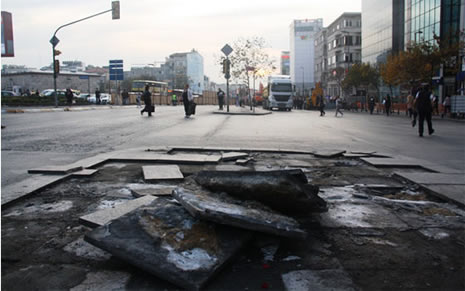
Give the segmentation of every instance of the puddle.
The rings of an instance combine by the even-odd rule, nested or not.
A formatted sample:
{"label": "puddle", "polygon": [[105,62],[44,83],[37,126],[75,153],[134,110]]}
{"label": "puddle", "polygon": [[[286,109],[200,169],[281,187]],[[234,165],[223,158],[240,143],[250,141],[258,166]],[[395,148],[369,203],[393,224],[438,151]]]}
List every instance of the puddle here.
{"label": "puddle", "polygon": [[127,166],[127,164],[125,163],[108,163],[110,164],[106,164],[101,167],[102,168],[114,168],[121,169]]}
{"label": "puddle", "polygon": [[68,200],[57,201],[59,202],[50,203],[46,203],[38,205],[30,205],[26,206],[21,209],[15,210],[9,213],[4,215],[4,217],[12,217],[37,212],[44,212],[48,213],[63,212],[68,210],[73,207],[73,202]]}

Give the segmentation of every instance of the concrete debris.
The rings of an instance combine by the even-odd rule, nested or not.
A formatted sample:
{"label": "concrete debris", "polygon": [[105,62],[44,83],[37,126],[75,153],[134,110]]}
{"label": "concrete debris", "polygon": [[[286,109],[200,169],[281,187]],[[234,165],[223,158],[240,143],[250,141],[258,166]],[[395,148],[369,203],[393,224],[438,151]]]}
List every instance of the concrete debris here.
{"label": "concrete debris", "polygon": [[225,192],[230,195],[243,200],[254,200],[262,203],[276,211],[286,214],[299,216],[311,214],[313,212],[323,212],[327,210],[326,206],[326,202],[317,195],[319,190],[317,186],[306,184],[307,179],[302,170],[291,170],[289,171],[237,172],[221,171],[223,172],[202,171],[194,176],[195,181],[202,186],[214,192]]}
{"label": "concrete debris", "polygon": [[234,152],[225,152],[227,153],[223,153],[222,156],[221,160],[224,161],[233,161],[235,160],[247,158],[249,156],[248,153]]}
{"label": "concrete debris", "polygon": [[186,209],[190,214],[196,217],[218,223],[256,231],[268,233],[287,237],[302,238],[306,238],[306,232],[301,229],[298,222],[292,218],[282,215],[271,210],[257,202],[253,202],[245,203],[226,194],[219,195],[208,191],[197,191],[199,190],[190,191],[182,188],[178,188],[173,191],[173,195]]}
{"label": "concrete debris", "polygon": [[185,209],[160,197],[148,205],[139,208],[103,226],[97,228],[85,236],[86,241],[109,252],[115,256],[174,284],[184,288],[198,290],[219,270],[221,266],[241,248],[252,237],[250,232],[236,228],[209,223],[193,218]]}
{"label": "concrete debris", "polygon": [[336,150],[332,151],[316,151],[311,153],[316,157],[323,158],[333,158],[342,157],[346,151],[344,150],[342,151]]}
{"label": "concrete debris", "polygon": [[182,180],[184,177],[178,165],[162,165],[158,166],[144,166],[142,167],[144,178],[145,181],[149,181],[172,180]]}

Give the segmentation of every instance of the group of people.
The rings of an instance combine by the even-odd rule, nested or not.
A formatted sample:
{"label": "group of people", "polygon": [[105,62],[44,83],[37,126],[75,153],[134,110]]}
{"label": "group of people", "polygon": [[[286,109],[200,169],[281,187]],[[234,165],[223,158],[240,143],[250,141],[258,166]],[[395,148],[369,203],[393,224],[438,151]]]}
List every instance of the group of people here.
{"label": "group of people", "polygon": [[[195,109],[196,105],[194,101],[192,92],[190,89],[188,84],[186,84],[182,94],[182,98],[184,106],[185,118],[190,118],[191,115],[195,114]],[[140,112],[142,116],[146,111],[151,118],[153,112],[155,112],[155,107],[152,103],[152,95],[150,91],[150,88],[147,84],[143,93],[141,96],[145,104],[144,108]],[[138,104],[140,104],[140,97],[138,97]]]}

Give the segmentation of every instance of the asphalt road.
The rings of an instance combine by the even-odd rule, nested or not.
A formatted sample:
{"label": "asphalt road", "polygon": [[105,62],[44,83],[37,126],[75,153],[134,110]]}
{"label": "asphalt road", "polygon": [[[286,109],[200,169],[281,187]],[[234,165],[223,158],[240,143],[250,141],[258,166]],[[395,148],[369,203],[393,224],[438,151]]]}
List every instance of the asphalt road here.
{"label": "asphalt road", "polygon": [[420,138],[416,128],[412,128],[408,119],[404,115],[388,117],[382,115],[362,113],[346,112],[343,117],[334,117],[334,111],[329,111],[325,117],[319,117],[319,111],[310,111],[274,112],[270,115],[258,116],[238,116],[211,114],[217,108],[213,106],[198,106],[196,117],[188,119],[184,118],[183,107],[158,106],[154,117],[141,116],[138,109],[132,106],[123,108],[75,111],[28,113],[21,114],[3,113],[1,120],[6,128],[2,129],[2,186],[19,181],[27,177],[27,170],[46,165],[63,165],[101,153],[138,147],[171,146],[211,146],[296,149],[309,150],[339,149],[350,151],[373,151],[422,159],[442,165],[465,171],[465,123],[457,121],[434,119],[433,126],[436,131],[434,135]]}

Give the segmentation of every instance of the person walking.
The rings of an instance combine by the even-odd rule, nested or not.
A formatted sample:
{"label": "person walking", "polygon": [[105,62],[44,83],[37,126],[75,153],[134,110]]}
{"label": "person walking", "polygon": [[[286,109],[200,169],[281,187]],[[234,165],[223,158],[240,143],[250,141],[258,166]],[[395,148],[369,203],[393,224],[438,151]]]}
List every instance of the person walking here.
{"label": "person walking", "polygon": [[152,107],[151,92],[149,91],[149,87],[147,84],[145,87],[145,90],[142,96],[144,101],[145,105],[144,109],[141,110],[141,114],[142,116],[144,112],[147,112],[149,117],[153,116],[152,115],[152,112],[154,112],[153,105]]}
{"label": "person walking", "polygon": [[413,107],[414,102],[414,98],[412,94],[409,94],[407,97],[407,109],[409,118],[412,118],[414,110],[414,105]]}
{"label": "person walking", "polygon": [[67,105],[70,106],[72,105],[73,97],[74,97],[73,93],[70,88],[67,88],[66,91],[65,96],[67,101]]}
{"label": "person walking", "polygon": [[432,95],[431,97],[432,99],[433,115],[439,115],[439,99],[436,95]]}
{"label": "person walking", "polygon": [[97,87],[95,92],[96,100],[96,104],[100,104],[101,103],[100,98],[101,94],[99,89]]}
{"label": "person walking", "polygon": [[191,112],[190,104],[193,100],[192,92],[191,91],[188,84],[186,84],[182,95],[184,108],[185,112],[185,118],[189,118],[191,114],[190,110]]}
{"label": "person walking", "polygon": [[336,112],[335,114],[336,118],[339,112],[343,117],[343,112],[341,112],[342,105],[342,101],[339,96],[336,96],[335,100],[336,104]]}
{"label": "person walking", "polygon": [[123,105],[128,105],[129,103],[129,94],[127,90],[125,88],[122,93],[123,103]]}
{"label": "person walking", "polygon": [[173,91],[172,98],[172,106],[176,106],[177,104],[177,96]]}
{"label": "person walking", "polygon": [[451,102],[449,94],[448,96],[447,94],[443,102],[443,112],[441,117],[444,118],[445,115],[447,118],[447,113],[449,113],[450,115],[451,109]]}
{"label": "person walking", "polygon": [[391,112],[391,108],[392,102],[391,98],[389,94],[387,94],[385,101],[385,102],[384,106],[385,104],[386,115],[389,116]]}
{"label": "person walking", "polygon": [[429,87],[426,83],[417,95],[415,102],[415,106],[418,113],[419,121],[418,119],[419,131],[419,136],[423,138],[424,124],[425,118],[427,123],[429,136],[435,132],[432,126],[432,110],[433,112],[432,104],[430,98],[431,93],[430,92]]}
{"label": "person walking", "polygon": [[224,93],[221,88],[218,88],[217,96],[218,98],[219,110],[223,110],[224,102]]}
{"label": "person walking", "polygon": [[141,106],[141,100],[142,94],[139,92],[137,92],[136,99],[137,104],[137,108],[140,108]]}
{"label": "person walking", "polygon": [[373,96],[370,96],[370,98],[368,102],[370,114],[372,115],[374,110],[375,104],[375,100]]}
{"label": "person walking", "polygon": [[324,116],[325,114],[324,107],[325,109],[325,101],[323,96],[321,95],[317,97],[318,99],[320,114],[320,116]]}

